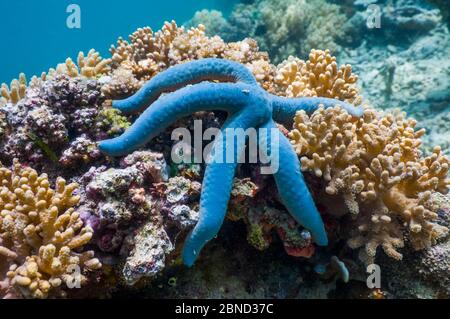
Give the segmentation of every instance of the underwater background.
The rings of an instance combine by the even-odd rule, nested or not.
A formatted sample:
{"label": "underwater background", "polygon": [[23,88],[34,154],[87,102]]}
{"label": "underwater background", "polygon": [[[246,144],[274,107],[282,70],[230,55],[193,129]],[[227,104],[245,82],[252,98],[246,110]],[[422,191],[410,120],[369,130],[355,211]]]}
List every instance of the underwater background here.
{"label": "underwater background", "polygon": [[[2,43],[0,56],[0,136],[0,298],[373,298],[450,298],[450,178],[450,6],[448,0],[249,0],[93,1],[24,0],[0,2]],[[112,101],[132,97],[148,81],[172,67],[207,58],[234,60],[247,68],[264,91],[282,98],[331,98],[361,110],[362,117],[353,117],[339,107],[300,112],[278,127],[290,141],[302,166],[302,173],[320,214],[330,242],[325,248],[315,245],[310,231],[299,224],[284,206],[273,177],[260,175],[257,165],[240,165],[236,173],[226,218],[218,235],[205,246],[193,268],[185,267],[181,255],[184,241],[199,219],[199,206],[206,165],[189,162],[178,164],[171,160],[171,128],[182,127],[194,131],[194,120],[200,120],[204,129],[222,127],[226,117],[224,112],[199,112],[180,120],[136,152],[115,158],[106,156],[98,147],[100,141],[122,136],[142,113],[128,114],[112,107]],[[66,8],[73,3],[80,7],[81,28],[68,28]],[[369,265],[381,267],[380,283],[371,286],[367,282]],[[81,289],[69,288],[73,280],[80,280]]]}
{"label": "underwater background", "polygon": [[[78,1],[62,0],[44,0],[40,1],[28,0],[18,1],[0,1],[0,12],[5,13],[0,21],[0,25],[4,35],[4,46],[0,53],[0,83],[7,82],[12,78],[17,77],[17,69],[29,75],[38,75],[52,67],[56,61],[63,62],[68,56],[75,58],[80,50],[87,51],[98,47],[101,54],[106,55],[110,46],[120,35],[125,37],[139,27],[148,26],[158,30],[165,21],[175,20],[180,21],[187,21],[197,10],[206,9],[222,10],[226,15],[239,0],[175,0],[171,1],[143,0],[129,0],[126,6],[119,2],[96,1],[82,0]],[[65,11],[70,4],[76,4],[80,6],[82,13],[82,24],[80,29],[71,29],[66,26],[66,21],[69,14]]]}

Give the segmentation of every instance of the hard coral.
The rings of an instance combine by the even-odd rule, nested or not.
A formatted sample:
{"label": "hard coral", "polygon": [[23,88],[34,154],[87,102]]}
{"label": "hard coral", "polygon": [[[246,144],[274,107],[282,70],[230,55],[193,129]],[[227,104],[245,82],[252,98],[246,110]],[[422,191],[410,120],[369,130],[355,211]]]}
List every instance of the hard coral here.
{"label": "hard coral", "polygon": [[0,254],[2,258],[0,262],[0,269],[14,287],[25,297],[44,298],[57,293],[64,294],[66,287],[70,288],[74,284],[84,285],[87,280],[87,272],[98,269],[102,266],[92,251],[83,251],[83,247],[89,242],[92,236],[92,229],[84,225],[79,215],[74,209],[79,200],[79,196],[73,195],[78,186],[74,184],[66,185],[66,181],[60,177],[56,182],[56,189],[51,189],[48,177],[44,174],[39,176],[36,171],[28,167],[23,167],[15,160],[12,171],[2,166],[0,170],[1,189],[0,196]]}
{"label": "hard coral", "polygon": [[168,55],[172,65],[187,61],[204,58],[213,57],[220,57],[226,48],[226,44],[219,36],[207,37],[205,34],[205,28],[202,24],[196,28],[192,28],[186,31],[183,30],[181,34],[174,38]]}
{"label": "hard coral", "polygon": [[141,87],[141,83],[135,77],[131,69],[124,67],[120,67],[114,70],[102,87],[102,92],[107,98],[112,99],[118,99],[127,97],[133,94]]}
{"label": "hard coral", "polygon": [[344,65],[339,67],[334,56],[331,55],[329,50],[312,50],[307,61],[291,57],[278,66],[274,80],[278,88],[279,93],[288,97],[315,96],[333,98],[355,104],[360,104],[361,100],[358,94],[358,89],[356,85],[358,77],[352,73],[352,69],[350,65]]}
{"label": "hard coral", "polygon": [[404,118],[403,114],[394,114],[382,115],[371,109],[367,109],[361,119],[354,118],[339,107],[329,109],[320,109],[310,116],[303,112],[298,112],[295,118],[294,130],[289,134],[297,154],[301,155],[302,169],[313,173],[327,182],[326,193],[332,196],[341,195],[354,219],[355,229],[347,243],[353,248],[365,247],[360,252],[361,259],[370,263],[375,257],[377,249],[380,245],[387,254],[396,259],[403,258],[397,249],[404,245],[403,231],[407,231],[409,241],[416,250],[431,247],[448,229],[433,222],[437,216],[431,196],[434,192],[447,193],[450,181],[447,177],[449,161],[437,146],[431,156],[423,157],[419,149],[421,144],[420,138],[426,131],[415,129],[416,121]]}
{"label": "hard coral", "polygon": [[81,76],[87,78],[96,78],[108,73],[110,71],[110,67],[111,59],[103,59],[98,52],[91,48],[86,57],[83,52],[79,52],[77,59],[77,64],[75,64],[71,58],[67,58],[65,62],[60,64],[54,69],[50,69],[48,73],[43,73],[40,78],[43,80],[53,79],[59,75],[65,75],[74,78]]}
{"label": "hard coral", "polygon": [[167,68],[169,64],[168,57],[170,46],[173,40],[181,31],[173,20],[171,23],[166,22],[162,29],[155,33],[148,27],[139,29],[129,37],[130,43],[120,37],[116,46],[112,46],[110,50],[112,55],[113,69],[120,67],[125,67],[131,70],[138,80],[147,80],[163,69]]}
{"label": "hard coral", "polygon": [[21,73],[19,77],[19,80],[15,79],[11,82],[10,86],[4,83],[1,85],[0,94],[0,106],[4,106],[5,104],[10,103],[16,104],[20,100],[25,97],[27,86],[27,82],[25,74]]}
{"label": "hard coral", "polygon": [[[160,31],[154,32],[148,27],[139,29],[129,37],[129,41],[119,38],[116,46],[112,46],[110,51],[112,55],[112,83],[107,84],[104,91],[108,97],[125,96],[135,92],[144,82],[173,65],[204,58],[224,58],[245,64],[249,64],[260,60],[268,62],[268,55],[260,51],[256,41],[249,39],[237,42],[226,43],[218,36],[207,37],[205,25],[201,25],[187,29],[178,26],[173,20],[171,23],[167,22]],[[261,80],[267,77],[258,75]],[[262,69],[258,68],[258,74]]]}

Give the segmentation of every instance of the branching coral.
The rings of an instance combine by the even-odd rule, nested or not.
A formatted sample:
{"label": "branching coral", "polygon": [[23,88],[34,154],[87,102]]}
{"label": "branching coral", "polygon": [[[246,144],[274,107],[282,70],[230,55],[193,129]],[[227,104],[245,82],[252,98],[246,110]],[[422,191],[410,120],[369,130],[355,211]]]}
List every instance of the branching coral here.
{"label": "branching coral", "polygon": [[48,73],[44,73],[40,76],[42,80],[52,79],[59,75],[66,75],[70,77],[75,78],[81,76],[88,78],[96,78],[108,73],[110,68],[111,59],[103,59],[98,52],[93,49],[91,49],[86,56],[83,52],[79,52],[77,59],[77,64],[70,58],[66,59],[65,63],[58,64],[57,69],[50,69]]}
{"label": "branching coral", "polygon": [[104,84],[102,87],[102,92],[107,98],[111,99],[124,98],[129,96],[133,94],[141,87],[141,83],[135,77],[133,73],[130,69],[123,67],[119,67],[118,69],[114,70],[109,79]]}
{"label": "branching coral", "polygon": [[316,96],[333,98],[355,104],[360,104],[361,100],[358,94],[358,89],[356,85],[358,77],[352,73],[352,69],[350,65],[343,65],[339,67],[334,56],[331,55],[329,50],[312,50],[307,61],[291,57],[278,66],[274,80],[278,88],[279,93],[289,97]]}
{"label": "branching coral", "polygon": [[[129,37],[129,41],[119,38],[116,46],[111,46],[111,51],[113,63],[112,84],[107,85],[105,92],[113,98],[117,96],[125,96],[132,93],[146,81],[172,65],[204,58],[223,58],[250,65],[255,62],[268,64],[268,55],[259,51],[256,41],[249,39],[237,42],[226,43],[218,36],[207,37],[205,25],[200,25],[187,29],[178,26],[174,21],[170,23],[166,22],[160,31],[154,32],[148,27],[139,29]],[[269,66],[256,67],[258,79],[267,80],[267,73],[272,71]],[[133,80],[130,72],[135,76]]]}
{"label": "branching coral", "polygon": [[74,209],[79,200],[79,196],[73,194],[78,186],[74,184],[66,185],[66,181],[60,177],[57,181],[55,189],[51,189],[47,174],[40,175],[34,170],[28,167],[23,167],[15,160],[12,171],[2,166],[0,170],[0,179],[2,183],[0,195],[0,253],[1,257],[0,266],[2,270],[7,269],[6,275],[10,280],[11,285],[15,286],[25,297],[44,298],[55,292],[63,293],[66,288],[76,284],[83,285],[87,280],[87,272],[99,269],[101,264],[92,251],[83,251],[83,247],[89,242],[92,236],[92,229],[84,225],[79,215]]}
{"label": "branching coral", "polygon": [[184,29],[179,29],[174,20],[171,23],[166,22],[161,30],[155,33],[148,27],[139,29],[130,36],[130,43],[120,37],[116,46],[112,46],[110,50],[112,55],[113,69],[121,67],[131,70],[138,80],[147,80],[157,73],[162,69],[168,68],[168,53],[173,39]]}
{"label": "branching coral", "polygon": [[21,73],[18,80],[17,79],[13,79],[9,87],[6,83],[2,83],[0,91],[0,107],[3,106],[9,102],[16,104],[20,100],[25,97],[27,86],[27,82],[25,74]]}
{"label": "branching coral", "polygon": [[403,232],[407,231],[409,240],[414,248],[418,250],[429,246],[449,230],[433,222],[437,216],[431,196],[433,192],[447,193],[450,181],[447,177],[449,161],[441,152],[439,147],[435,148],[433,154],[423,158],[419,149],[421,143],[420,138],[426,131],[415,129],[416,121],[411,119],[406,120],[402,114],[381,115],[371,109],[367,109],[362,119],[356,119],[340,108],[336,107],[331,109],[320,109],[309,117],[303,112],[298,112],[295,118],[294,130],[289,133],[297,153],[301,156],[302,170],[312,172],[327,182],[326,193],[332,196],[342,195],[354,220],[354,229],[348,242],[351,248],[365,247],[360,252],[361,259],[370,263],[375,257],[377,248],[381,246],[386,254],[396,259],[403,258],[397,249],[404,245]]}
{"label": "branching coral", "polygon": [[171,46],[171,49],[168,56],[172,65],[191,60],[212,57],[220,57],[226,48],[226,44],[219,36],[207,37],[205,34],[205,26],[200,25],[196,28],[192,28],[186,31],[184,31],[174,39]]}

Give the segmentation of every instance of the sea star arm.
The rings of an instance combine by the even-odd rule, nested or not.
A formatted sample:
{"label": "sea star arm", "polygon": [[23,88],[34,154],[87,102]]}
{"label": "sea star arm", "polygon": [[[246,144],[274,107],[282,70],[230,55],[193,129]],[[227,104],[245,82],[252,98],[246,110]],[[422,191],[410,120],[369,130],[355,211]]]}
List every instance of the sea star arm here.
{"label": "sea star arm", "polygon": [[263,154],[267,154],[266,158],[268,157],[279,193],[280,198],[285,206],[296,221],[310,231],[314,240],[318,245],[325,246],[329,243],[322,219],[316,207],[312,197],[307,187],[300,169],[301,165],[289,141],[281,132],[272,120],[260,128],[259,135],[259,146]]}
{"label": "sea star arm", "polygon": [[204,82],[192,86],[181,89],[160,98],[151,105],[135,122],[125,133],[116,138],[100,142],[99,147],[103,152],[111,156],[119,156],[127,154],[143,146],[178,119],[199,111],[210,110],[222,110],[231,113],[235,112],[243,108],[248,102],[249,97],[245,90],[246,85],[239,86],[238,84],[224,83],[212,83]]}
{"label": "sea star arm", "polygon": [[[183,251],[183,261],[188,266],[192,266],[197,258],[201,250],[207,242],[215,237],[220,229],[226,214],[228,204],[231,192],[236,168],[238,164],[238,159],[242,154],[245,148],[246,139],[241,137],[237,139],[232,130],[253,127],[259,124],[249,112],[243,113],[239,113],[231,117],[224,126],[222,130],[222,135],[215,140],[210,164],[207,166],[204,177],[200,205],[200,217],[198,222],[186,240]],[[235,146],[232,154],[231,160],[227,160],[227,152],[233,148],[231,145]],[[234,139],[234,144],[230,143],[230,139]],[[227,134],[233,133],[231,137]]]}
{"label": "sea star arm", "polygon": [[125,113],[134,113],[143,110],[156,100],[162,93],[171,92],[190,84],[200,83],[207,80],[211,81],[215,80],[223,82],[241,82],[252,85],[257,85],[256,80],[251,72],[243,65],[233,61],[222,59],[208,58],[210,59],[203,59],[174,66],[163,72],[158,74],[149,81],[135,94],[127,99],[121,100],[113,101],[113,107],[118,109]]}
{"label": "sea star arm", "polygon": [[345,109],[350,114],[357,117],[361,117],[363,114],[363,109],[354,106],[348,103],[339,100],[319,97],[311,97],[289,98],[271,95],[271,99],[273,108],[274,120],[281,123],[291,124],[297,111],[303,110],[309,114],[318,109],[319,105],[323,105],[326,109],[338,105]]}

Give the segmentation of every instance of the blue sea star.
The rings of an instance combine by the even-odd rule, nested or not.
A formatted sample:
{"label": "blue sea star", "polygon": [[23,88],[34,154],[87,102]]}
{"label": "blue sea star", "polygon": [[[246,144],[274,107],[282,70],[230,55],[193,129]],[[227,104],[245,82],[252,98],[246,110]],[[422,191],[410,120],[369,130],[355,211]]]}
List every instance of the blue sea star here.
{"label": "blue sea star", "polygon": [[[174,66],[154,77],[134,95],[124,100],[113,102],[113,106],[125,113],[135,113],[147,108],[127,131],[119,137],[101,142],[98,147],[105,153],[112,156],[122,156],[142,147],[176,120],[198,111],[219,110],[227,111],[229,116],[222,129],[224,133],[220,139],[216,138],[213,150],[213,160],[206,168],[200,202],[200,216],[199,221],[186,240],[183,252],[184,263],[189,266],[193,265],[204,245],[217,235],[225,217],[237,164],[237,158],[245,149],[246,142],[235,138],[234,145],[236,151],[234,161],[225,162],[215,157],[223,156],[225,147],[229,142],[225,133],[226,128],[237,129],[260,128],[277,129],[279,140],[279,159],[278,169],[274,176],[281,200],[296,221],[310,231],[314,240],[318,245],[326,246],[328,241],[323,222],[305,182],[300,169],[300,162],[289,141],[278,129],[275,122],[286,123],[292,122],[296,112],[302,110],[313,112],[320,105],[327,107],[339,105],[354,116],[361,116],[363,111],[344,102],[332,99],[312,97],[304,98],[286,98],[270,94],[260,87],[252,73],[244,66],[238,63],[221,59],[204,59]],[[270,147],[271,134],[259,134],[258,139],[259,147],[269,148],[268,154],[269,160],[274,160]]]}

